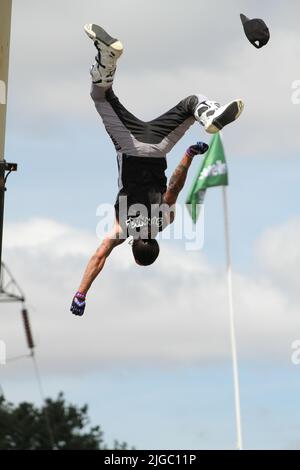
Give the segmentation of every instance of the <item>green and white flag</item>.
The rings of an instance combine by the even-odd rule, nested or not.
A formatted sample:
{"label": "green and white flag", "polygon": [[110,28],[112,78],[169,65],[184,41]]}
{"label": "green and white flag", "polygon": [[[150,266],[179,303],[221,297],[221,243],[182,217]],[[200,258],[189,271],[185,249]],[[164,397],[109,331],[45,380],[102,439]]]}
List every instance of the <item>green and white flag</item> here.
{"label": "green and white flag", "polygon": [[200,213],[201,205],[203,205],[207,188],[217,186],[228,186],[228,173],[225,155],[220,133],[216,133],[213,137],[210,144],[210,147],[204,158],[188,196],[186,203],[194,224],[197,221]]}

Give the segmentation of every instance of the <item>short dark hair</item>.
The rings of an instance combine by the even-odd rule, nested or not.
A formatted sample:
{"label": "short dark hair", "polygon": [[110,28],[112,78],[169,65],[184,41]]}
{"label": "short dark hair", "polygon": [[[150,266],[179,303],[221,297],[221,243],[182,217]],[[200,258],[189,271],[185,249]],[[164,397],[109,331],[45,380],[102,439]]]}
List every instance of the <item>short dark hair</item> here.
{"label": "short dark hair", "polygon": [[160,250],[158,242],[154,239],[144,239],[138,238],[133,241],[132,248],[133,255],[137,263],[144,266],[148,266],[154,263],[157,258],[159,254]]}

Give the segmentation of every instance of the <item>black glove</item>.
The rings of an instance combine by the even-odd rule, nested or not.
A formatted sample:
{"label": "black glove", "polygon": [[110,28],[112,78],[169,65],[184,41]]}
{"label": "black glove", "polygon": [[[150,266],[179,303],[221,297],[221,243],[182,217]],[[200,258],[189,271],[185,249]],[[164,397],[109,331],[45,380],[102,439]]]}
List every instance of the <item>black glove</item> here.
{"label": "black glove", "polygon": [[209,148],[209,147],[206,143],[202,142],[197,142],[197,144],[191,146],[187,149],[186,153],[189,157],[193,158],[195,155],[202,154],[206,153]]}
{"label": "black glove", "polygon": [[70,309],[73,314],[77,316],[81,316],[85,313],[84,312],[86,304],[85,299],[85,295],[78,292],[77,292],[74,298],[73,299],[72,304]]}

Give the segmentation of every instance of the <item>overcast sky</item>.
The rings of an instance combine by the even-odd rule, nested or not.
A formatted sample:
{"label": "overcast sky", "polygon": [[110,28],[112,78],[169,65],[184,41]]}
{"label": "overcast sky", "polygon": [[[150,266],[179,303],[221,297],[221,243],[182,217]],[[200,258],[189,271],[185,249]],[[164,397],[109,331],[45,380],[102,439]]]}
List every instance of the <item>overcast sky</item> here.
{"label": "overcast sky", "polygon": [[[242,412],[245,430],[245,445],[249,448],[298,448],[300,440],[298,403],[300,367],[291,364],[292,342],[300,337],[299,295],[300,235],[299,105],[292,104],[292,83],[299,79],[300,36],[299,29],[300,4],[296,0],[280,1],[170,1],[118,0],[114,2],[53,0],[41,2],[14,0],[12,31],[6,159],[19,162],[19,171],[9,179],[6,203],[5,245],[4,258],[26,293],[47,394],[55,396],[62,389],[69,399],[90,405],[93,422],[102,424],[109,439],[122,439],[139,448],[232,448],[234,444],[233,410],[221,192],[218,188],[208,192],[205,210],[205,242],[202,252],[187,252],[184,241],[161,242],[161,255],[156,264],[146,270],[135,265],[127,243],[114,252],[89,295],[86,316],[79,320],[67,311],[88,258],[98,244],[96,211],[99,204],[113,202],[117,191],[115,152],[89,97],[89,66],[96,52],[81,28],[86,21],[100,24],[124,43],[124,53],[118,64],[115,91],[125,105],[140,118],[148,120],[164,112],[190,93],[202,93],[223,103],[241,97],[245,103],[245,110],[240,120],[224,130],[223,137],[229,168],[229,202],[234,270],[234,295],[241,377]],[[1,367],[1,383],[8,400],[39,400],[30,364],[25,361]],[[5,340],[9,356],[20,354],[26,350],[17,306],[2,305],[0,339]],[[271,39],[267,47],[257,51],[245,38],[239,18],[240,13],[265,19],[271,31]],[[186,147],[200,138],[209,142],[209,138],[196,123],[169,155],[169,175]],[[188,185],[197,168],[195,162],[188,179]]]}

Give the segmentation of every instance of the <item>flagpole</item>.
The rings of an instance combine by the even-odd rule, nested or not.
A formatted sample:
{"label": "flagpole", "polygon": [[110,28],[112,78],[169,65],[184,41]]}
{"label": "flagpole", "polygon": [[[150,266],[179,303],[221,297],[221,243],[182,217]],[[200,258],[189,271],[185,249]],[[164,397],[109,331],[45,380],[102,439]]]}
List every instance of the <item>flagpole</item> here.
{"label": "flagpole", "polygon": [[241,417],[240,394],[237,353],[234,315],[233,298],[232,273],[231,253],[231,249],[229,233],[228,208],[227,195],[227,187],[223,185],[223,195],[224,217],[225,238],[226,244],[227,266],[228,301],[229,301],[230,330],[232,357],[233,375],[233,379],[235,402],[236,433],[237,437],[237,450],[243,450],[242,430]]}

